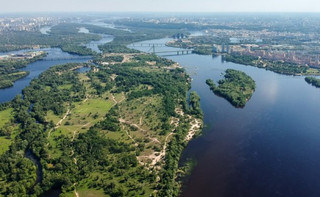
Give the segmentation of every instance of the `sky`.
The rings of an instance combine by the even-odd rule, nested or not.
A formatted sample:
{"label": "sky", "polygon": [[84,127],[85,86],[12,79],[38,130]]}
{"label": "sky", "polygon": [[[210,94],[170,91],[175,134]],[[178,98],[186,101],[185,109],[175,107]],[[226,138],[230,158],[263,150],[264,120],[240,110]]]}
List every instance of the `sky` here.
{"label": "sky", "polygon": [[320,0],[0,0],[0,13],[35,12],[91,12],[95,11],[100,12],[320,12]]}

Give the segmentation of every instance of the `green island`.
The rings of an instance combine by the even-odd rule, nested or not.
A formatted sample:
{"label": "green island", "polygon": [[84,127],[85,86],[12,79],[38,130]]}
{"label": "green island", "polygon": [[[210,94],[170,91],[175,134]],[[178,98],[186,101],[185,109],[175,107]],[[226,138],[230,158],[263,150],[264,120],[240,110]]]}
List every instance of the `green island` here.
{"label": "green island", "polygon": [[243,108],[254,92],[256,87],[255,82],[251,77],[244,73],[244,72],[231,69],[227,69],[224,76],[224,79],[219,80],[218,83],[219,84],[217,87],[213,80],[209,79],[205,81],[209,86],[212,91],[216,94],[223,97],[229,101],[232,105],[238,108]]}
{"label": "green island", "polygon": [[14,82],[19,79],[23,78],[29,74],[29,72],[23,71],[19,71],[20,68],[22,68],[31,63],[37,61],[41,59],[47,55],[46,53],[42,51],[37,51],[39,52],[27,52],[21,55],[10,55],[0,56],[1,57],[0,62],[0,89],[8,88],[9,87],[13,86]]}
{"label": "green island", "polygon": [[313,77],[305,77],[305,81],[309,84],[310,84],[318,88],[320,88],[320,79]]}
{"label": "green island", "polygon": [[227,55],[223,58],[227,61],[245,65],[247,65],[256,67],[261,68],[272,71],[276,73],[287,75],[295,75],[299,76],[304,75],[320,75],[320,70],[318,69],[308,67],[290,63],[286,62],[276,61],[270,61],[262,59],[258,57],[249,56],[243,55]]}
{"label": "green island", "polygon": [[[193,163],[188,163],[184,166],[178,166],[178,162],[184,148],[193,137],[201,133],[202,124],[202,115],[199,96],[193,91],[190,95],[190,101],[186,102],[190,85],[190,78],[182,68],[174,62],[154,55],[139,53],[114,53],[100,56],[95,60],[96,64],[82,63],[73,63],[51,67],[28,85],[21,94],[11,101],[0,105],[0,196],[35,196],[46,195],[53,190],[61,190],[61,196],[178,196],[182,184],[178,181],[189,172]],[[90,71],[82,73],[77,70],[82,67],[91,67]]]}

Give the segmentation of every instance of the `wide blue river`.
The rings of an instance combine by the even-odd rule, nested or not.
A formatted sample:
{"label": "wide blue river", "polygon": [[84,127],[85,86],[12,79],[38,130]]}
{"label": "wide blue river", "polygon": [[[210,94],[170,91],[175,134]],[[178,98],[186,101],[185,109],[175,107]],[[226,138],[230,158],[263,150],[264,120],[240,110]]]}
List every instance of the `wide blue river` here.
{"label": "wide blue river", "polygon": [[[183,56],[173,56],[169,58],[181,64],[192,78],[192,88],[201,96],[201,106],[204,113],[204,122],[206,126],[201,137],[191,141],[184,152],[182,160],[192,157],[197,161],[197,165],[185,182],[181,196],[186,197],[278,197],[320,197],[320,118],[320,90],[306,83],[302,77],[285,76],[261,69],[243,65],[223,62],[220,57],[215,57],[192,54]],[[221,74],[228,68],[244,71],[256,81],[256,90],[253,96],[244,109],[236,109],[226,100],[213,94],[205,82],[209,78],[216,81],[222,78]],[[158,51],[168,51],[176,49],[168,47],[157,47]],[[146,41],[150,43],[165,43],[168,39]],[[146,47],[141,50],[148,51],[150,47]]]}

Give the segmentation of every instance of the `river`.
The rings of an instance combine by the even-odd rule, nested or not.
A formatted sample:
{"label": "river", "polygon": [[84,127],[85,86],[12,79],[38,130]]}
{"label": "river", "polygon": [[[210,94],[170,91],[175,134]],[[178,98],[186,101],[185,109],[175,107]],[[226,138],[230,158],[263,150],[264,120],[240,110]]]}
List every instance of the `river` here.
{"label": "river", "polygon": [[[198,162],[189,178],[185,182],[181,197],[197,196],[224,197],[283,197],[320,196],[320,173],[318,169],[320,165],[320,122],[318,118],[320,111],[320,90],[306,83],[303,77],[284,76],[265,70],[238,64],[222,62],[221,57],[215,57],[192,54],[181,56],[174,56],[166,57],[181,64],[192,78],[192,90],[197,91],[201,98],[201,106],[203,110],[205,128],[202,136],[191,141],[183,153],[182,162],[187,158],[193,158]],[[206,79],[210,78],[216,81],[222,77],[221,73],[228,68],[244,71],[256,81],[256,91],[244,109],[236,109],[226,100],[213,94],[205,83]],[[47,61],[43,60],[30,64],[22,70],[30,71],[30,75],[17,81],[12,88],[0,90],[0,102],[9,101],[42,72],[54,65],[71,62],[75,60]],[[48,52],[48,58],[66,56],[72,56],[57,49],[42,49]],[[165,43],[169,39],[160,39],[146,42]],[[176,50],[169,47],[159,47],[158,50]],[[139,47],[135,49],[149,51],[150,47],[143,48]],[[84,59],[77,62],[85,62],[89,59]]]}
{"label": "river", "polygon": [[[30,84],[31,80],[37,77],[43,72],[49,68],[55,65],[68,63],[73,62],[86,62],[90,59],[86,58],[83,58],[75,60],[50,60],[53,58],[59,58],[78,57],[80,57],[76,55],[72,55],[64,52],[60,49],[56,48],[44,48],[46,49],[41,49],[39,50],[45,51],[49,54],[42,60],[29,64],[25,67],[19,70],[25,71],[29,71],[30,73],[29,75],[23,78],[16,81],[12,87],[4,89],[0,89],[0,103],[9,101],[13,99],[16,95],[20,93],[23,89],[24,88]],[[29,50],[23,50],[19,51],[15,51],[9,53],[21,53]]]}
{"label": "river", "polygon": [[[83,62],[87,62],[92,59],[87,57],[83,58],[80,56],[67,53],[58,48],[46,48],[42,49],[36,49],[38,50],[45,51],[49,54],[43,59],[30,64],[19,70],[24,71],[29,71],[30,73],[29,75],[23,78],[16,81],[12,87],[4,89],[0,89],[0,103],[6,102],[11,100],[18,94],[20,94],[23,89],[30,84],[31,80],[39,76],[43,72],[49,68],[55,65],[64,64],[74,62],[82,63]],[[109,35],[101,35],[101,40],[97,41],[93,41],[87,44],[86,46],[99,53],[98,45],[104,44],[112,41],[114,37]],[[32,49],[28,49],[30,50],[25,50],[13,51],[5,53],[0,53],[0,55],[6,54],[17,53],[22,53],[28,51],[36,51]],[[85,27],[79,30],[87,33]],[[68,60],[62,58],[79,58],[77,59],[72,59]],[[59,60],[51,60],[53,59],[61,59]]]}
{"label": "river", "polygon": [[[306,83],[303,77],[285,76],[261,69],[222,61],[221,56],[215,57],[192,54],[193,55],[175,56],[166,57],[181,64],[192,78],[192,87],[191,91],[195,90],[201,97],[201,107],[204,113],[204,120],[205,128],[202,136],[191,141],[183,153],[182,162],[187,158],[193,158],[197,161],[197,165],[183,185],[182,197],[193,197],[197,196],[206,197],[299,197],[303,196],[314,197],[320,196],[320,173],[319,169],[320,163],[320,123],[318,115],[320,114],[320,90]],[[222,77],[221,73],[230,68],[244,71],[256,81],[256,90],[244,109],[236,109],[226,100],[213,94],[205,82],[209,78],[218,81]],[[169,47],[158,47],[157,51],[168,51],[176,49]],[[147,43],[165,43],[168,39],[147,41]],[[135,47],[140,50],[148,51],[150,47]]]}

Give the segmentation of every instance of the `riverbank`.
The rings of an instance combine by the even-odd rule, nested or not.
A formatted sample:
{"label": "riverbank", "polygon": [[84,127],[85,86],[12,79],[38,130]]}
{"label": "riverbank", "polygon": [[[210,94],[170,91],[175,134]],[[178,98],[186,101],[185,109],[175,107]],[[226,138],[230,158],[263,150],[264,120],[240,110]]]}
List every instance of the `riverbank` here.
{"label": "riverbank", "polygon": [[29,71],[20,71],[18,70],[27,66],[27,65],[40,60],[47,56],[46,52],[42,51],[30,52],[31,51],[20,54],[16,54],[4,55],[0,57],[0,85],[0,89],[3,89],[11,87],[14,85],[14,82],[29,75]]}
{"label": "riverbank", "polygon": [[320,75],[320,71],[319,69],[311,68],[306,66],[288,63],[284,62],[276,61],[270,61],[262,59],[258,57],[238,55],[229,55],[229,54],[224,56],[224,60],[227,61],[244,65],[254,66],[255,67],[261,68],[272,71],[276,73],[287,75],[301,76]]}

